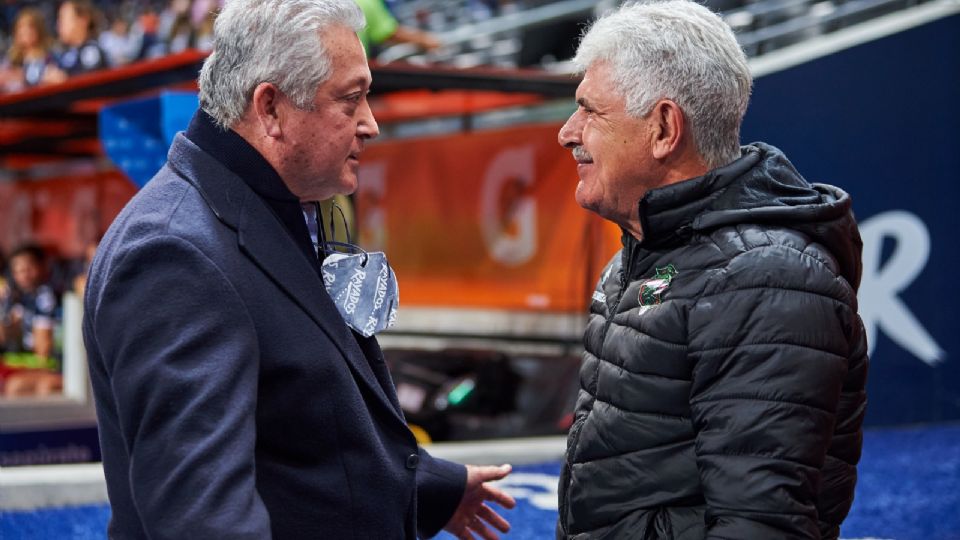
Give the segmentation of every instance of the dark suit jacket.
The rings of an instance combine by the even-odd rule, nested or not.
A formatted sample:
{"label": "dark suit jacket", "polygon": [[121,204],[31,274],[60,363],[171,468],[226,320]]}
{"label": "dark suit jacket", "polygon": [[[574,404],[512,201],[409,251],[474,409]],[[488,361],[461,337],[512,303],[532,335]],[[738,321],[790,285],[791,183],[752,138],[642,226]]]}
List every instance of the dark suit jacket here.
{"label": "dark suit jacket", "polygon": [[124,209],[105,236],[93,265],[85,299],[84,334],[97,409],[105,472],[113,514],[108,533],[116,538],[284,539],[410,538],[435,534],[452,514],[464,491],[465,467],[434,458],[419,448],[406,426],[378,344],[353,334],[340,317],[315,269],[266,205],[241,179],[180,134],[173,143],[166,166]]}

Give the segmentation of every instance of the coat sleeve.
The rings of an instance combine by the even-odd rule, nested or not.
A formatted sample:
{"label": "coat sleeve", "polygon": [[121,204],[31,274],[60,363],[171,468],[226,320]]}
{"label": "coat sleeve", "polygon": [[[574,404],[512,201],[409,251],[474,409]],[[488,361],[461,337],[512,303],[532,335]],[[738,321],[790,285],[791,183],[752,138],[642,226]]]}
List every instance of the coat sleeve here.
{"label": "coat sleeve", "polygon": [[425,449],[420,448],[420,464],[417,470],[417,523],[418,533],[421,537],[429,538],[439,533],[452,517],[464,494],[466,483],[466,466],[431,456]]}
{"label": "coat sleeve", "polygon": [[831,440],[850,351],[847,327],[856,298],[848,283],[832,272],[827,261],[785,246],[765,246],[741,254],[711,280],[712,284],[690,310],[688,325],[689,353],[694,361],[691,409],[696,435],[697,462],[706,503],[707,538],[767,538],[812,539],[820,537],[816,504],[821,472]]}
{"label": "coat sleeve", "polygon": [[92,336],[103,358],[129,463],[129,481],[134,503],[147,535],[154,539],[211,538],[266,539],[271,537],[269,516],[256,490],[254,463],[255,445],[255,414],[258,380],[258,346],[253,323],[231,282],[208,257],[188,241],[165,235],[141,242],[118,256],[91,310]]}

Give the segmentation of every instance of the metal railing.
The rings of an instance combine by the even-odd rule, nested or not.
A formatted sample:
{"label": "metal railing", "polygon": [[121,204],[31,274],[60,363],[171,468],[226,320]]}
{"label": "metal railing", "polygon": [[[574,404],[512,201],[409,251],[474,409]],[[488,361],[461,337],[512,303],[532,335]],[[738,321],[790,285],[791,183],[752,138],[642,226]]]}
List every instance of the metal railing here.
{"label": "metal railing", "polygon": [[[559,21],[589,19],[604,9],[620,2],[599,2],[595,0],[565,0],[478,20],[471,15],[466,2],[439,2],[435,0],[416,0],[400,5],[398,15],[404,24],[417,25],[416,12],[443,13],[437,18],[446,21],[432,30],[443,46],[438,53],[424,53],[409,45],[395,45],[384,50],[378,58],[382,62],[404,59],[418,63],[446,62],[464,65],[495,63],[516,65],[517,45],[508,42],[517,41],[523,32]],[[749,56],[753,57],[885,14],[921,3],[925,0],[733,0],[741,5],[720,13],[737,34],[738,40]],[[461,63],[457,57],[471,55]],[[454,20],[447,21],[452,12]]]}

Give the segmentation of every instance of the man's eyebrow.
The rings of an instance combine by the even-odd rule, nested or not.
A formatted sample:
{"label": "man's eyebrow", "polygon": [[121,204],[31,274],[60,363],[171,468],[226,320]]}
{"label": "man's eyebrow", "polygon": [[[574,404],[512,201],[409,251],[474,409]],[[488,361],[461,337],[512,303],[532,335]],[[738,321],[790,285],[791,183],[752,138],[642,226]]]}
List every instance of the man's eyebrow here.
{"label": "man's eyebrow", "polygon": [[365,87],[369,87],[372,82],[369,78],[365,76],[359,75],[347,81],[344,85],[344,87],[351,88],[358,86]]}
{"label": "man's eyebrow", "polygon": [[581,98],[577,98],[576,102],[580,107],[587,108],[591,108],[588,101],[585,97],[579,97]]}

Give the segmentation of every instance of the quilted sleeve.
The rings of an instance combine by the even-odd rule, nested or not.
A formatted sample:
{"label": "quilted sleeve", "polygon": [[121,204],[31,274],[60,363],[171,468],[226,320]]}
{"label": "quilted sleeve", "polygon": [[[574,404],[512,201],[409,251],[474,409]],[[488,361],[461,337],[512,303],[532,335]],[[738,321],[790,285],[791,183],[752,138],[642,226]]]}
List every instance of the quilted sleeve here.
{"label": "quilted sleeve", "polygon": [[834,431],[843,386],[848,374],[856,299],[851,286],[835,274],[828,259],[792,247],[768,244],[738,255],[711,279],[711,285],[690,310],[688,322],[689,353],[694,363],[691,407],[696,436],[697,463],[707,506],[706,519],[708,538],[820,538],[817,505],[821,474]]}

